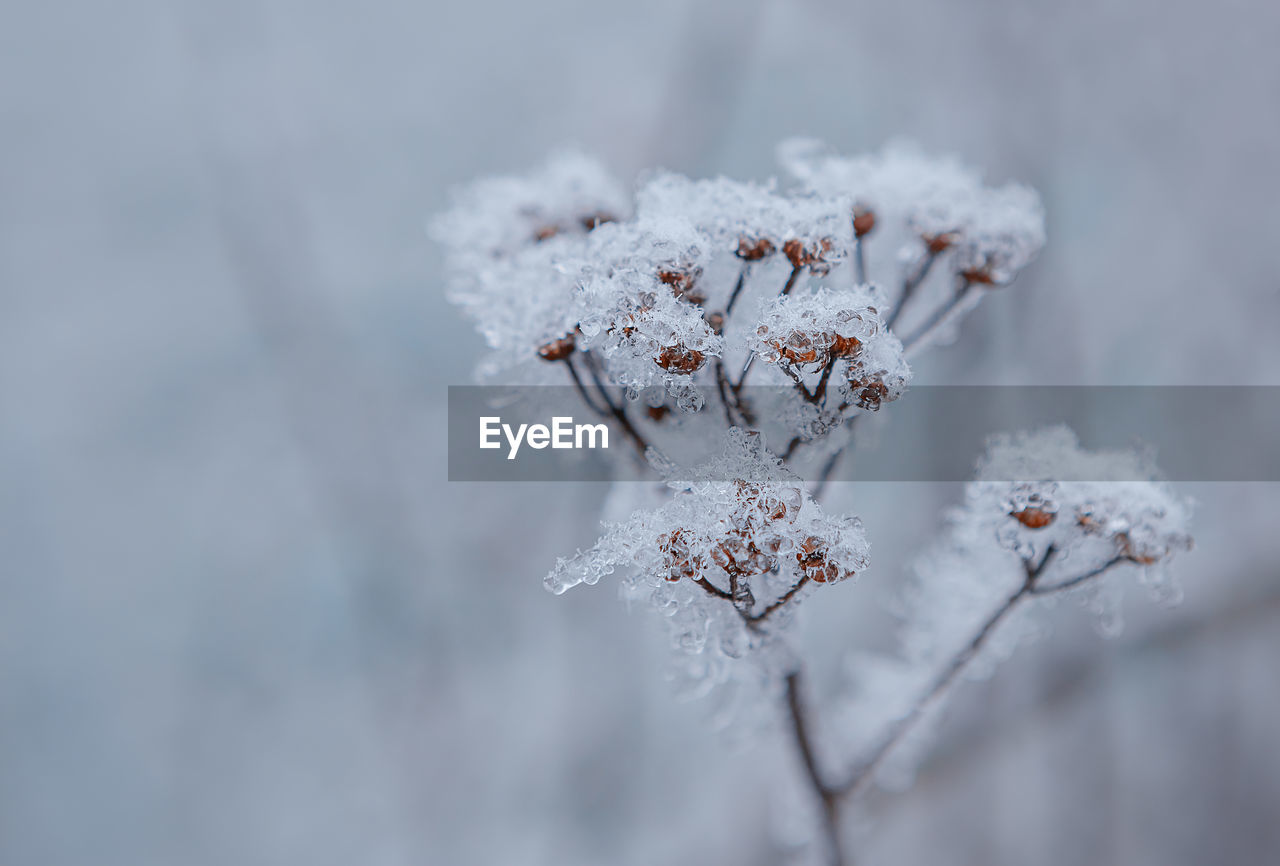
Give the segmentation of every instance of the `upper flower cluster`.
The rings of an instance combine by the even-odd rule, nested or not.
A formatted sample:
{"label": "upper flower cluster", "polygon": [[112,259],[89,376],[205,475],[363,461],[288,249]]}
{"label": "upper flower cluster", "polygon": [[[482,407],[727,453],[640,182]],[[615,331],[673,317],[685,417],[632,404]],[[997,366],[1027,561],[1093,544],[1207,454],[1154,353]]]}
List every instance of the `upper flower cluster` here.
{"label": "upper flower cluster", "polygon": [[[804,347],[783,350],[775,339],[759,340],[759,326],[775,327],[764,319],[736,323],[728,317],[741,295],[753,293],[791,296],[790,304],[830,323],[840,315],[864,323],[876,322],[878,289],[868,286],[861,297],[821,290],[820,279],[847,286],[862,278],[861,264],[853,276],[834,276],[868,235],[904,228],[934,255],[951,250],[958,273],[979,284],[1005,283],[1032,257],[1043,241],[1043,221],[1035,194],[1021,187],[986,188],[976,174],[949,160],[931,160],[909,149],[893,148],[873,157],[847,158],[824,155],[814,144],[791,142],[782,148],[784,166],[799,182],[794,188],[720,178],[696,181],[673,173],[654,173],[631,195],[594,160],[574,152],[562,152],[529,176],[486,179],[456,193],[453,208],[433,221],[433,233],[446,246],[451,298],[471,316],[494,350],[484,372],[509,371],[533,359],[571,360],[576,353],[592,353],[592,365],[611,382],[637,391],[659,381],[674,392],[689,387],[715,358],[746,361],[754,353],[801,368],[814,367]],[[884,387],[889,400],[906,380],[906,366],[893,355],[896,341],[883,339],[856,352],[836,345],[835,354],[869,370],[853,376],[870,399]],[[833,330],[825,326],[809,336],[822,343]],[[775,318],[783,305],[761,307],[763,316]],[[775,335],[804,341],[805,333]]]}

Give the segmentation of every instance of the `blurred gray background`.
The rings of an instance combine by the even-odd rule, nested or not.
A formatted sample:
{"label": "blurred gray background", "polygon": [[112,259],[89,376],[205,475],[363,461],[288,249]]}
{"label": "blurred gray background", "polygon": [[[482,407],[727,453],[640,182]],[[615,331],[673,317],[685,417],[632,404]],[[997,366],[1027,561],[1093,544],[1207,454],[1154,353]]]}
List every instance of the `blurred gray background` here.
{"label": "blurred gray background", "polygon": [[[594,540],[600,487],[451,485],[444,478],[445,386],[467,383],[481,343],[442,298],[438,258],[423,229],[452,186],[479,174],[524,169],[567,140],[595,151],[626,175],[653,164],[694,173],[769,174],[776,140],[805,133],[857,151],[901,134],[1040,188],[1048,204],[1050,247],[1020,281],[969,320],[963,341],[918,365],[918,383],[1280,384],[1279,195],[1280,13],[1268,2],[968,2],[500,3],[119,1],[6,5],[0,13],[0,842],[0,864],[771,864],[772,780],[791,757],[785,740],[730,746],[706,724],[706,707],[676,701],[662,675],[666,649],[648,613],[629,614],[607,585],[552,599],[539,582],[556,555]],[[1104,642],[1072,605],[1054,612],[1054,633],[985,682],[965,688],[914,790],[876,800],[860,863],[1202,864],[1280,862],[1278,490],[1272,485],[1199,484],[1198,550],[1177,565],[1188,601],[1167,613],[1134,592],[1124,636]],[[918,484],[836,490],[834,503],[865,515],[877,563],[858,586],[841,586],[807,624],[822,689],[833,685],[840,649],[884,640],[884,598],[957,490]]]}

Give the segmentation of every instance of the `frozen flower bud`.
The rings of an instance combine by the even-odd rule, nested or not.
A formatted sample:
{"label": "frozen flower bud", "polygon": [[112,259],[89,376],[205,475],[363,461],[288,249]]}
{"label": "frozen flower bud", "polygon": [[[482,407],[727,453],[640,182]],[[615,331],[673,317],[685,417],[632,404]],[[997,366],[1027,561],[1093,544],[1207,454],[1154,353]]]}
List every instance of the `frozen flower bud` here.
{"label": "frozen flower bud", "polygon": [[832,263],[828,259],[834,249],[834,245],[831,238],[821,238],[807,244],[800,240],[793,238],[783,243],[783,252],[794,268],[798,269],[808,267],[814,273],[819,275],[826,274],[830,269]]}
{"label": "frozen flower bud", "polygon": [[930,254],[937,255],[946,251],[955,243],[958,238],[957,232],[946,231],[948,232],[932,233],[925,232],[921,234],[921,238]]}
{"label": "frozen flower bud", "polygon": [[969,284],[984,285],[990,286],[995,284],[996,280],[994,274],[983,266],[982,268],[969,268],[965,269],[960,272],[961,277]]}
{"label": "frozen flower bud", "polygon": [[1191,546],[1185,530],[1190,516],[1190,503],[1176,496],[1167,484],[1155,480],[1155,471],[1148,458],[1134,452],[1089,452],[1081,449],[1073,433],[1062,426],[1034,432],[993,437],[979,468],[979,480],[970,484],[969,506],[1003,516],[1003,521],[994,518],[995,534],[1005,545],[1017,550],[1042,549],[1050,543],[1059,551],[1081,549],[1085,556],[1108,558],[1117,556],[1149,566]]}
{"label": "frozen flower bud", "polygon": [[705,363],[706,359],[704,354],[680,344],[672,346],[662,347],[656,359],[656,363],[665,370],[675,373],[688,374],[699,370]]}
{"label": "frozen flower bud", "polygon": [[869,411],[878,411],[881,407],[882,403],[896,398],[891,396],[889,386],[881,379],[882,374],[864,374],[849,377],[850,390],[853,395],[853,403],[859,408]]}
{"label": "frozen flower bud", "polygon": [[695,285],[702,272],[701,268],[694,265],[669,265],[658,270],[657,275],[658,281],[670,287],[674,295],[696,305],[700,305],[706,302],[706,297],[695,289]]}
{"label": "frozen flower bud", "polygon": [[804,372],[821,370],[834,360],[839,380],[844,380],[849,404],[875,411],[882,403],[896,399],[903,392],[910,375],[899,340],[883,326],[874,306],[872,290],[860,289],[836,292],[823,290],[808,294],[779,297],[762,302],[756,327],[746,347],[767,363],[788,365]]}
{"label": "frozen flower bud", "polygon": [[1024,526],[1030,529],[1041,529],[1051,525],[1056,517],[1055,512],[1037,506],[1029,506],[1020,510],[1011,512],[1011,516]]}
{"label": "frozen flower bud", "polygon": [[572,333],[564,337],[549,342],[541,346],[538,350],[539,356],[544,360],[552,362],[565,360],[573,353],[575,346],[575,339]]}
{"label": "frozen flower bud", "polygon": [[853,226],[855,237],[860,239],[871,233],[874,229],[876,224],[876,215],[874,211],[866,207],[858,205],[854,207],[853,218]]}
{"label": "frozen flower bud", "polygon": [[751,239],[744,237],[739,239],[738,246],[736,253],[737,257],[745,261],[752,262],[759,261],[772,255],[776,250],[774,244],[767,238]]}

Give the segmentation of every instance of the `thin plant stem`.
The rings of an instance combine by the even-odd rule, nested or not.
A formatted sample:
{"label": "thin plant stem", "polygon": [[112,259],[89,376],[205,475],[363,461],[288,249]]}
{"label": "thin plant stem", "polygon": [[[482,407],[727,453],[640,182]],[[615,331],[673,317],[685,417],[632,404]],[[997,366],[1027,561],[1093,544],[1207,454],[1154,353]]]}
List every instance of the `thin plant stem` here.
{"label": "thin plant stem", "polygon": [[916,269],[904,278],[903,285],[896,305],[885,320],[886,327],[892,328],[916,290],[923,282],[927,276],[938,256],[936,252],[926,252]]}
{"label": "thin plant stem", "polygon": [[911,335],[903,340],[903,357],[909,357],[918,351],[947,323],[961,310],[968,299],[974,296],[974,292],[981,290],[969,281],[961,277],[961,284],[951,299],[936,309],[924,323]]}
{"label": "thin plant stem", "polygon": [[838,797],[852,797],[864,790],[893,749],[911,733],[930,707],[949,689],[968,665],[985,646],[998,626],[1028,598],[1052,595],[1095,579],[1120,563],[1132,561],[1128,555],[1117,555],[1101,566],[1071,579],[1045,587],[1038,587],[1037,581],[1057,552],[1050,546],[1038,564],[1024,561],[1026,576],[1021,586],[984,622],[975,635],[945,666],[930,689],[916,702],[908,713],[893,726],[883,740],[846,780],[835,788]]}
{"label": "thin plant stem", "polygon": [[735,286],[726,305],[724,315],[727,320],[733,309],[733,308],[744,288],[750,269],[750,263],[744,262],[741,267],[739,273]]}
{"label": "thin plant stem", "polygon": [[646,459],[648,445],[644,438],[633,425],[626,413],[625,404],[615,404],[610,396],[598,370],[596,361],[593,355],[586,352],[587,366],[600,397],[605,404],[610,414],[615,418],[625,433],[637,449],[642,459]]}
{"label": "thin plant stem", "polygon": [[832,866],[847,866],[840,835],[840,794],[824,777],[818,762],[807,712],[801,694],[801,671],[797,669],[788,674],[785,681],[787,707],[793,735],[811,788],[822,804],[824,834],[827,845],[828,863]]}
{"label": "thin plant stem", "polygon": [[564,360],[572,380],[579,393],[583,400],[592,411],[603,417],[608,417],[611,413],[606,409],[596,404],[594,399],[583,383],[577,370],[573,362],[573,356],[569,355]]}
{"label": "thin plant stem", "polygon": [[804,270],[803,266],[794,266],[780,294],[783,296],[789,295],[793,289],[800,274]]}
{"label": "thin plant stem", "polygon": [[777,610],[788,604],[811,579],[806,573],[783,594],[765,608],[759,614],[749,615],[748,620],[750,624],[757,625],[763,622]]}

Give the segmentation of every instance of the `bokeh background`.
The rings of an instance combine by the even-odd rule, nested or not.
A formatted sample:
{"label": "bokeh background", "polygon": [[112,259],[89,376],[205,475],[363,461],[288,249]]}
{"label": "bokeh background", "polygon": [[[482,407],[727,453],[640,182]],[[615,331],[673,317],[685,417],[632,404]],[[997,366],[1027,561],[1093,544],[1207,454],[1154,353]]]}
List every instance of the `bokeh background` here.
{"label": "bokeh background", "polygon": [[[502,2],[121,0],[6,5],[0,16],[0,862],[7,864],[763,864],[777,862],[775,780],[792,756],[780,737],[730,744],[699,705],[677,702],[662,675],[666,650],[649,613],[627,611],[607,585],[552,599],[539,582],[556,555],[593,541],[603,490],[596,486],[448,484],[445,477],[445,386],[467,383],[481,343],[442,298],[439,255],[423,229],[452,186],[480,174],[524,169],[564,142],[577,142],[628,175],[653,164],[697,174],[769,175],[777,139],[809,133],[851,152],[902,134],[1043,191],[1051,245],[1020,281],[969,320],[963,341],[917,365],[918,383],[1280,384],[1279,208],[1280,13],[1268,2],[1166,0],[815,2]],[[1198,550],[1175,567],[1188,599],[1169,613],[1134,592],[1123,637],[1103,642],[1073,605],[1055,611],[1051,636],[960,696],[914,789],[877,799],[859,846],[860,863],[1256,864],[1280,860],[1278,489],[1272,484],[1199,484]],[[833,502],[864,514],[877,562],[857,586],[840,586],[807,623],[821,690],[835,687],[842,649],[884,641],[886,596],[956,490],[926,484],[837,489]]]}

